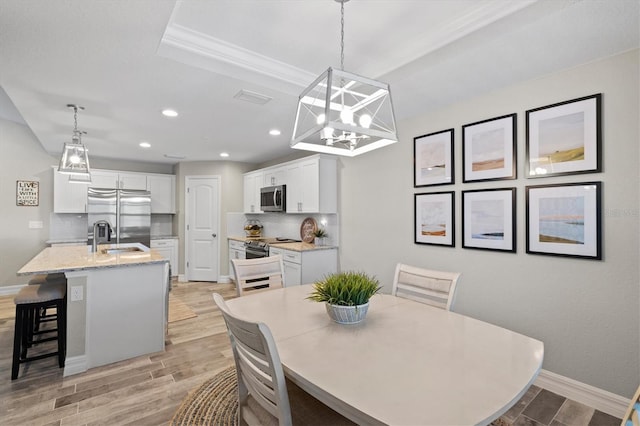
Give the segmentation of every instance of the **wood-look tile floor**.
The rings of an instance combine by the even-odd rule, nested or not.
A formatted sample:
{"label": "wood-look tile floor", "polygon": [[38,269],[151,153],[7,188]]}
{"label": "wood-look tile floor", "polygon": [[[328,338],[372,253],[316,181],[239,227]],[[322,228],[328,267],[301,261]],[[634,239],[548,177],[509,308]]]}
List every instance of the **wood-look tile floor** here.
{"label": "wood-look tile floor", "polygon": [[[210,295],[215,291],[227,298],[236,297],[233,284],[189,282],[185,283],[174,283],[172,293],[196,312],[197,317],[169,324],[168,339],[165,352],[143,356],[93,369],[85,373],[63,378],[55,357],[21,365],[19,379],[10,381],[15,310],[12,296],[0,297],[0,426],[41,425],[167,425],[186,394],[232,363],[231,352],[224,322]],[[501,418],[508,425],[582,426],[618,426],[621,420],[538,387],[532,386],[522,399]]]}

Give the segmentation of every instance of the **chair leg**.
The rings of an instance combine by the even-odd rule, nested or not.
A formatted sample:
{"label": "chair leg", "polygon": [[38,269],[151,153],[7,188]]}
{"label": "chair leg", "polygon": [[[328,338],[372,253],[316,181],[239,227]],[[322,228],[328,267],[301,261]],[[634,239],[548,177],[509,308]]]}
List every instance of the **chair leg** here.
{"label": "chair leg", "polygon": [[13,352],[12,371],[11,380],[14,380],[18,377],[20,361],[20,358],[22,350],[21,346],[23,341],[23,333],[24,309],[16,305],[16,315],[14,331],[14,345]]}
{"label": "chair leg", "polygon": [[65,363],[66,343],[65,339],[66,333],[63,305],[65,299],[62,299],[56,303],[57,319],[57,329],[58,357],[58,362],[60,368],[64,367]]}

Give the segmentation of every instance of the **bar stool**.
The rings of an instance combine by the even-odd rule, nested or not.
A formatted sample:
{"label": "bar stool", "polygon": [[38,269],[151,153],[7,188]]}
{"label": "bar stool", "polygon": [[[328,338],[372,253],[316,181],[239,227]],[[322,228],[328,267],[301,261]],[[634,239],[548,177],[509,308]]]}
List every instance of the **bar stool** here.
{"label": "bar stool", "polygon": [[[12,371],[12,381],[18,377],[20,364],[58,355],[58,363],[60,368],[64,367],[66,350],[66,283],[49,283],[47,284],[34,284],[23,287],[14,299],[16,310]],[[35,325],[39,323],[41,309],[56,308],[56,329],[38,330]],[[57,351],[37,355],[30,358],[27,354],[28,349],[35,345],[54,340],[57,340]],[[55,333],[53,337],[40,337],[42,334]]]}
{"label": "bar stool", "polygon": [[[47,274],[43,274],[35,275],[29,280],[28,285],[34,285],[41,284],[45,285],[54,284],[63,284],[66,288],[67,281],[66,277],[64,273],[51,273]],[[39,309],[35,318],[35,325],[34,330],[38,332],[41,322],[48,322],[57,320],[57,316],[54,314],[47,314],[47,310],[48,309],[44,308]]]}

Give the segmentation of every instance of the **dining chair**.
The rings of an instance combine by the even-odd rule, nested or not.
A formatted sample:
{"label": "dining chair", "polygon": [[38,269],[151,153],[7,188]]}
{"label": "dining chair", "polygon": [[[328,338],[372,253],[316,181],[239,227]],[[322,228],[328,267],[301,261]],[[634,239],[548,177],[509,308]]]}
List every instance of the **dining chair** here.
{"label": "dining chair", "polygon": [[392,289],[392,295],[406,298],[444,309],[450,310],[454,299],[457,282],[462,273],[456,273],[424,269],[400,263],[398,263],[396,267]]}
{"label": "dining chair", "polygon": [[621,422],[621,426],[636,426],[640,425],[640,388],[639,386]]}
{"label": "dining chair", "polygon": [[245,295],[246,290],[281,288],[285,286],[283,259],[281,255],[250,259],[231,259],[236,285],[237,294],[239,297]]}
{"label": "dining chair", "polygon": [[237,317],[231,313],[223,297],[215,292],[213,298],[225,321],[235,362],[238,388],[238,424],[259,425],[277,424],[281,426],[294,424],[315,425],[353,425],[353,423],[317,400],[292,383],[286,381],[276,345],[272,333],[266,324],[247,321]]}

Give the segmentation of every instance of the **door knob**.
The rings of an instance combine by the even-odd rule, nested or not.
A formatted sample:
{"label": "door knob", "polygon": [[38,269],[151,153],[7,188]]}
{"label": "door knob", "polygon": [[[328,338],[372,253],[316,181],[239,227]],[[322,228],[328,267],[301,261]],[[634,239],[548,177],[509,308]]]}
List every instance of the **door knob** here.
{"label": "door knob", "polygon": [[211,234],[213,238],[216,238],[217,236],[217,234],[215,233],[213,233]]}

